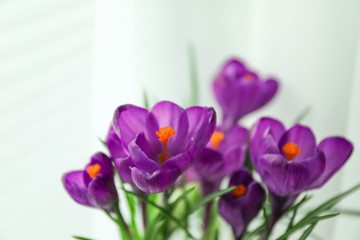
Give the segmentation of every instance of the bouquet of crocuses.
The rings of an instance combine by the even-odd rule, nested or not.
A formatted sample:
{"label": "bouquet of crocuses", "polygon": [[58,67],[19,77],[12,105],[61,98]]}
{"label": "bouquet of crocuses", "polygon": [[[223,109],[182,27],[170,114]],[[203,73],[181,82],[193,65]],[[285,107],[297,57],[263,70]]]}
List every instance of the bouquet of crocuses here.
{"label": "bouquet of crocuses", "polygon": [[[185,109],[169,101],[158,102],[150,109],[127,104],[119,106],[115,111],[105,143],[109,154],[99,152],[93,155],[84,170],[74,171],[64,174],[62,179],[65,189],[74,200],[83,205],[103,210],[119,227],[122,239],[217,239],[223,228],[219,224],[220,217],[232,228],[235,239],[286,239],[296,231],[300,239],[306,239],[318,222],[339,215],[339,211],[332,208],[342,199],[359,188],[359,184],[347,191],[334,196],[316,208],[305,211],[300,207],[310,199],[309,195],[298,196],[307,191],[321,187],[342,167],[352,153],[353,145],[343,137],[328,137],[317,143],[311,128],[297,124],[287,129],[279,120],[271,118],[261,118],[249,129],[237,124],[243,117],[267,104],[277,94],[278,82],[274,79],[263,80],[240,61],[236,59],[230,59],[221,68],[212,82],[213,91],[221,110],[221,117],[217,119],[216,113],[212,107],[193,106]],[[273,232],[274,227],[281,218],[286,220],[286,228],[275,236]],[[120,199],[128,204],[128,208],[120,209],[119,203]],[[73,236],[77,239],[90,239],[85,237]]]}

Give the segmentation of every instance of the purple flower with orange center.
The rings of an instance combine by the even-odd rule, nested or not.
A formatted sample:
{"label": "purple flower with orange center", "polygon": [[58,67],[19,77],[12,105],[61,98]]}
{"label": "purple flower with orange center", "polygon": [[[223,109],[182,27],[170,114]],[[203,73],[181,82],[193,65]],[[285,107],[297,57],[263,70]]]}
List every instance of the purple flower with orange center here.
{"label": "purple flower with orange center", "polygon": [[272,78],[265,81],[261,80],[257,74],[249,70],[243,63],[236,59],[229,59],[223,66],[213,82],[213,88],[214,94],[222,110],[222,127],[224,131],[228,131],[233,126],[237,123],[237,121],[247,114],[260,108],[269,102],[276,94],[278,87],[278,82]]}
{"label": "purple flower with orange center", "polygon": [[[209,140],[216,124],[216,120],[215,112],[212,108],[200,107],[197,106],[184,109],[171,102],[164,101],[156,104],[150,111],[146,109],[134,106],[126,107],[122,106],[117,109],[114,116],[113,128],[121,144],[124,148],[122,152],[126,156],[114,161],[121,176],[122,172],[130,171],[133,183],[141,190],[147,193],[155,193],[162,192],[173,184],[181,174],[189,168],[192,163],[194,156],[201,151]],[[128,164],[122,164],[123,168],[120,167],[120,163],[124,163],[125,158]],[[126,172],[124,175],[129,176]]]}
{"label": "purple flower with orange center", "polygon": [[221,182],[226,176],[228,176],[242,168],[245,158],[247,143],[247,129],[240,126],[235,126],[227,133],[223,132],[219,126],[212,135],[209,142],[204,150],[200,152],[193,165],[196,173],[198,176],[194,178],[200,179],[200,182],[204,196],[209,194],[218,190]]}
{"label": "purple flower with orange center", "polygon": [[274,214],[272,222],[272,225],[295,200],[298,195],[304,191],[320,187],[328,181],[344,164],[351,154],[353,149],[352,144],[346,139],[342,137],[330,137],[326,138],[317,144],[314,136],[311,130],[307,127],[298,124],[287,130],[285,128],[282,123],[274,119],[268,118],[262,118],[256,123],[251,131],[250,140],[250,149],[253,165],[269,189],[270,198]]}
{"label": "purple flower with orange center", "polygon": [[258,213],[262,206],[263,201],[265,196],[265,191],[258,182],[254,181],[250,173],[244,169],[238,171],[233,174],[230,180],[229,187],[236,186],[236,188],[229,193],[222,196],[218,203],[218,208],[219,214],[223,217],[225,221],[231,225],[236,239],[241,239],[241,238],[245,232],[248,225],[251,221]]}
{"label": "purple flower with orange center", "polygon": [[118,203],[118,196],[114,182],[113,176],[114,174],[112,160],[102,153],[97,153],[92,156],[90,163],[86,166],[84,170],[74,171],[64,174],[62,180],[65,188],[71,197],[77,202],[83,205],[97,208],[101,208],[107,211],[112,211]]}

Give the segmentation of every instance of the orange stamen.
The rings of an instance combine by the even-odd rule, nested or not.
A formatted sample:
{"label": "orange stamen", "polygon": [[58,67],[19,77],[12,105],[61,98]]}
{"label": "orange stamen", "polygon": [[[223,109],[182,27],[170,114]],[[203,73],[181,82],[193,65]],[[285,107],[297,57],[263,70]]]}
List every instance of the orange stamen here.
{"label": "orange stamen", "polygon": [[286,144],[282,147],[282,149],[286,156],[286,158],[288,161],[292,161],[295,157],[301,153],[301,149],[294,143],[292,142],[290,142]]}
{"label": "orange stamen", "polygon": [[237,198],[239,198],[246,194],[247,189],[245,185],[241,184],[239,185],[234,189],[230,192]]}
{"label": "orange stamen", "polygon": [[101,169],[101,168],[100,164],[96,163],[97,164],[91,165],[87,168],[88,175],[89,174],[92,179],[96,177],[100,171]]}
{"label": "orange stamen", "polygon": [[164,148],[164,152],[159,154],[160,159],[161,163],[164,163],[167,159],[167,143],[170,138],[177,132],[175,131],[174,131],[172,127],[168,126],[169,127],[161,128],[157,131],[156,130],[156,134],[159,138],[159,141],[163,143]]}
{"label": "orange stamen", "polygon": [[212,135],[210,141],[213,149],[217,150],[221,141],[223,140],[225,136],[223,132],[219,131],[215,131]]}
{"label": "orange stamen", "polygon": [[250,82],[254,80],[254,78],[253,74],[249,73],[245,73],[242,77],[245,81]]}

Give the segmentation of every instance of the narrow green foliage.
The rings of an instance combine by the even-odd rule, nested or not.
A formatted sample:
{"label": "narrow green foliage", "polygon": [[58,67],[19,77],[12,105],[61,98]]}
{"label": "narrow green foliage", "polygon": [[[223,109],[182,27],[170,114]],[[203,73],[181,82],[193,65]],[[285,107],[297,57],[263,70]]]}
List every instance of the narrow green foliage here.
{"label": "narrow green foliage", "polygon": [[234,186],[227,189],[218,191],[218,192],[213,193],[204,198],[199,202],[197,203],[191,208],[190,213],[192,213],[201,208],[201,207],[209,202],[210,202],[216,198],[221,196],[233,190],[237,186]]}
{"label": "narrow green foliage", "polygon": [[148,96],[146,90],[143,90],[143,106],[145,109],[149,109],[149,103]]}
{"label": "narrow green foliage", "polygon": [[108,148],[104,140],[99,137],[97,137],[98,139],[107,150]]}
{"label": "narrow green foliage", "polygon": [[71,236],[75,239],[82,240],[95,240],[93,239],[87,238],[79,236]]}
{"label": "narrow green foliage", "polygon": [[317,223],[319,221],[334,217],[339,215],[339,213],[334,213],[336,214],[331,214],[320,216],[313,217],[301,220],[301,221],[296,224],[290,229],[283,234],[283,235],[276,239],[279,240],[283,240],[287,239],[290,235],[298,230],[303,228],[308,225],[311,224]]}
{"label": "narrow green foliage", "polygon": [[173,216],[171,212],[167,209],[162,207],[146,198],[138,194],[128,191],[124,189],[124,191],[135,196],[140,199],[147,203],[148,203],[160,210],[165,215],[170,219],[176,223],[187,235],[189,238],[194,239],[195,239],[185,226],[184,226],[180,220]]}
{"label": "narrow green foliage", "polygon": [[198,80],[197,68],[196,63],[196,59],[195,50],[193,44],[189,44],[188,47],[188,55],[190,72],[190,76],[191,92],[191,102],[190,100],[191,105],[198,105],[199,101],[199,97]]}
{"label": "narrow green foliage", "polygon": [[308,106],[300,112],[300,113],[295,119],[293,123],[293,125],[300,123],[301,123],[310,112],[311,111],[311,107],[310,105]]}
{"label": "narrow green foliage", "polygon": [[317,223],[317,222],[312,224],[304,231],[299,240],[305,240],[310,234],[315,227]]}

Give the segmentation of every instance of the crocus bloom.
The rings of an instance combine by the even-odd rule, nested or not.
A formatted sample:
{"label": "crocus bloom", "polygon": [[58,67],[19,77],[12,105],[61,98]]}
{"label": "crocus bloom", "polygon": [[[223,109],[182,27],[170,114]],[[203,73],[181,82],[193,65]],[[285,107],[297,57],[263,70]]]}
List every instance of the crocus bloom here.
{"label": "crocus bloom", "polygon": [[211,108],[201,107],[196,106],[184,109],[173,103],[166,101],[157,103],[150,111],[146,109],[134,106],[125,105],[118,108],[114,115],[113,127],[124,147],[124,152],[131,161],[134,166],[129,165],[132,180],[139,189],[147,193],[157,193],[163,191],[172,185],[183,172],[189,168],[195,155],[204,148],[214,130],[216,123],[215,111]]}
{"label": "crocus bloom", "polygon": [[236,59],[230,59],[225,63],[213,82],[213,88],[214,94],[222,110],[222,126],[225,131],[229,130],[233,126],[235,125],[238,120],[247,114],[260,108],[270,101],[276,93],[278,88],[278,84],[276,80],[270,79],[263,81],[259,78],[257,74],[247,69],[243,63]]}
{"label": "crocus bloom", "polygon": [[90,163],[86,166],[84,170],[74,171],[64,174],[62,180],[65,188],[71,197],[77,202],[83,205],[92,207],[105,209],[107,211],[112,211],[117,203],[118,205],[118,195],[115,186],[113,177],[114,173],[112,162],[105,154],[99,152],[92,156]]}
{"label": "crocus bloom", "polygon": [[242,237],[245,232],[248,225],[251,221],[258,213],[261,208],[265,195],[265,191],[258,182],[254,181],[251,175],[248,171],[244,170],[240,170],[233,174],[230,180],[229,187],[236,186],[236,188],[229,193],[226,194],[221,197],[218,204],[218,209],[219,213],[232,227],[235,235],[237,239]]}
{"label": "crocus bloom", "polygon": [[247,141],[247,129],[239,126],[234,126],[228,133],[224,133],[219,126],[215,131],[205,149],[200,152],[193,165],[196,173],[201,184],[203,193],[205,196],[217,190],[218,190],[220,184],[224,177],[228,176],[242,168],[245,160]]}
{"label": "crocus bloom", "polygon": [[[130,157],[130,155],[127,149],[123,144],[121,140],[117,134],[115,132],[113,126],[110,127],[110,128],[105,142],[108,148],[112,158],[114,160],[115,166],[121,180],[126,183],[130,183],[134,188],[135,184],[132,179],[131,174],[130,167],[134,167],[134,165]],[[133,189],[137,191],[137,188]]]}
{"label": "crocus bloom", "polygon": [[250,149],[253,165],[269,189],[269,195],[271,202],[273,215],[270,220],[270,230],[276,221],[283,213],[295,200],[299,193],[308,190],[320,187],[328,181],[331,176],[333,176],[346,161],[352,153],[353,147],[349,141],[342,137],[331,137],[323,139],[317,146],[315,138],[311,130],[307,127],[300,125],[296,125],[286,131],[282,123],[274,119],[268,118],[262,118],[256,123],[251,131],[250,140]]}

